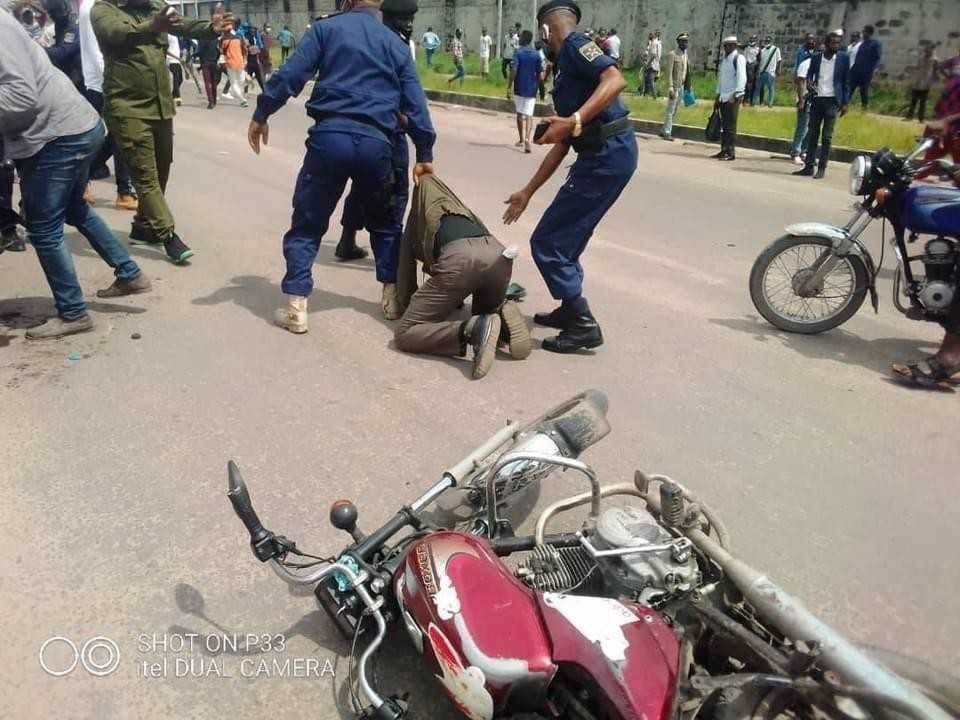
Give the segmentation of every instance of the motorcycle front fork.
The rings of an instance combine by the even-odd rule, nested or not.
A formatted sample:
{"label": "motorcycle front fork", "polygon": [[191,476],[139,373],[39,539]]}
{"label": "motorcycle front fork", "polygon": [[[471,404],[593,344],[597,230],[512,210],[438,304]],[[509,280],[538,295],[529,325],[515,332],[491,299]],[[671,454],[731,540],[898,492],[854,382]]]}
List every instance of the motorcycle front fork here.
{"label": "motorcycle front fork", "polygon": [[862,203],[858,208],[857,212],[843,228],[846,238],[834,242],[833,248],[828,252],[822,253],[812,267],[814,271],[804,283],[800,290],[814,293],[823,286],[826,277],[830,275],[844,257],[858,252],[856,242],[873,220],[866,207]]}

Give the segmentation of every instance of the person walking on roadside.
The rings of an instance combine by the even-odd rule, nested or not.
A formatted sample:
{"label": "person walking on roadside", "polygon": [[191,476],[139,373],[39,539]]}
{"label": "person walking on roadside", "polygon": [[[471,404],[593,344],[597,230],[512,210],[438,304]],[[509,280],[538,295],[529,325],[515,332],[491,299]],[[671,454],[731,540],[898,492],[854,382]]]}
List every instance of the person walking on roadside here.
{"label": "person walking on roadside", "polygon": [[656,82],[661,70],[662,50],[662,43],[657,33],[651,33],[648,40],[647,51],[647,63],[644,73],[644,79],[643,96],[650,96],[655,99],[657,98]]}
{"label": "person walking on roadside", "polygon": [[171,33],[167,35],[168,44],[166,54],[166,63],[171,76],[171,87],[173,100],[176,106],[182,106],[181,92],[181,88],[184,78],[183,69],[181,62],[180,44],[176,35]]}
{"label": "person walking on roadside", "polygon": [[530,142],[533,126],[533,117],[535,112],[537,91],[544,74],[544,67],[540,53],[532,47],[532,31],[525,30],[521,32],[520,47],[514,55],[507,95],[509,100],[512,94],[515,104],[517,126],[519,137],[516,147],[523,148],[527,154],[532,152]]}
{"label": "person walking on roadside", "polygon": [[219,65],[220,53],[220,42],[219,37],[204,37],[199,40],[197,55],[200,62],[205,94],[207,99],[207,109],[214,109],[217,103],[217,92],[220,75]]}
{"label": "person walking on roadside", "polygon": [[[473,356],[472,379],[482,379],[490,371],[499,344],[503,344],[514,359],[521,360],[529,356],[533,346],[529,328],[516,302],[506,300],[517,250],[504,247],[487,229],[482,221],[436,176],[425,176],[414,190],[410,215],[401,241],[398,280],[399,301],[405,311],[395,333],[396,347],[403,352],[462,358],[471,347]],[[450,318],[468,297],[472,297],[471,317],[466,321]],[[419,260],[427,277],[422,287],[417,288],[417,264]]]}
{"label": "person walking on roadside", "polygon": [[794,163],[804,165],[805,151],[813,93],[807,83],[807,77],[812,60],[809,56],[798,67],[795,72],[795,86],[797,115],[796,126],[792,144],[790,158]]}
{"label": "person walking on roadside", "polygon": [[742,54],[746,61],[747,78],[747,82],[744,102],[751,105],[757,85],[760,49],[758,36],[754,35],[750,37],[748,45],[744,49]]}
{"label": "person walking on roadside", "polygon": [[667,107],[664,123],[660,134],[661,138],[668,141],[673,141],[672,132],[676,115],[683,102],[683,94],[690,89],[689,60],[688,62],[689,33],[683,32],[676,37],[677,48],[668,53],[666,67],[666,74],[669,85]]}
{"label": "person walking on roadside", "polygon": [[[322,239],[348,180],[354,182],[363,204],[361,210],[373,243],[389,241],[394,231],[390,209],[394,191],[393,142],[401,114],[407,118],[407,131],[417,149],[413,180],[432,173],[433,148],[436,136],[408,44],[379,20],[380,0],[348,0],[347,10],[315,21],[287,63],[277,70],[260,96],[248,130],[248,143],[257,155],[269,139],[268,118],[301,92],[308,81],[315,80],[313,92],[305,107],[315,122],[308,134],[306,153],[294,192],[292,224],[283,241],[287,269],[281,287],[287,301],[275,314],[275,323],[293,333],[308,332],[308,299],[313,289],[312,268]],[[384,277],[382,304],[385,310],[396,305],[396,278]],[[405,0],[413,14],[417,0]]]}
{"label": "person walking on roadside", "polygon": [[130,234],[131,240],[163,245],[167,255],[174,263],[184,263],[193,253],[175,231],[175,220],[164,196],[173,159],[173,119],[175,111],[165,59],[168,31],[187,37],[209,37],[219,32],[221,23],[231,19],[229,15],[214,16],[213,21],[181,18],[174,8],[165,5],[162,9],[147,0],[99,0],[92,9],[93,27],[105,60],[104,91],[106,122],[129,168],[140,201]]}
{"label": "person walking on roadside", "polygon": [[859,89],[862,109],[867,110],[869,105],[870,89],[875,73],[880,64],[882,53],[881,44],[874,37],[874,29],[873,25],[866,25],[863,31],[863,39],[855,53],[855,61],[851,62],[849,82],[850,100]]}
{"label": "person walking on roadside", "polygon": [[261,70],[262,70],[264,81],[268,80],[273,71],[272,54],[272,49],[275,44],[270,24],[264,26],[264,30],[260,32],[261,50],[259,57]]}
{"label": "person walking on roadside", "polygon": [[842,29],[830,33],[826,38],[824,50],[812,57],[806,80],[806,85],[815,92],[811,105],[807,143],[807,151],[804,168],[793,173],[797,176],[810,176],[820,180],[824,177],[828,166],[833,134],[837,118],[846,115],[851,94],[849,82],[850,72],[849,58],[846,52],[841,50]]}
{"label": "person walking on roadside", "polygon": [[15,161],[20,177],[28,233],[53,295],[58,317],[26,332],[27,339],[57,338],[91,330],[93,326],[63,233],[65,222],[77,228],[99,255],[114,270],[115,282],[96,295],[107,298],[150,291],[151,283],[96,212],[82,199],[90,167],[106,138],[104,123],[94,108],[82,97],[68,77],[54,67],[42,48],[35,43],[11,14],[0,10],[0,126],[6,156]]}
{"label": "person walking on roadside", "polygon": [[520,24],[516,23],[514,28],[510,31],[508,31],[503,41],[501,64],[502,76],[506,81],[509,77],[509,72],[515,52],[519,49],[519,36],[521,28]]}
{"label": "person walking on roadside", "polygon": [[453,76],[448,79],[448,86],[459,80],[461,88],[463,87],[465,75],[464,56],[464,51],[462,39],[462,32],[458,27],[451,45],[451,54],[455,67],[455,72]]}
{"label": "person walking on roadside", "polygon": [[483,27],[481,35],[480,45],[481,77],[485,80],[489,79],[490,63],[493,41],[492,37],[490,36],[486,27]]}
{"label": "person walking on roadside", "polygon": [[554,104],[557,115],[547,119],[549,127],[536,143],[551,146],[551,150],[526,186],[508,198],[503,222],[513,224],[526,209],[533,195],[551,178],[573,147],[578,156],[556,198],[543,215],[531,238],[532,254],[553,298],[562,302],[553,312],[536,314],[534,323],[560,330],[559,335],[543,341],[544,350],[564,354],[599,347],[605,340],[583,292],[584,271],[579,260],[598,225],[622,193],[637,168],[638,146],[628,111],[620,96],[627,83],[611,58],[605,55],[595,42],[576,29],[582,16],[579,6],[571,0],[550,0],[538,10],[537,23],[556,63]]}
{"label": "person walking on roadside", "polygon": [[238,101],[241,107],[247,107],[247,102],[244,91],[244,75],[247,62],[247,54],[243,38],[238,33],[233,22],[221,40],[221,50],[224,57],[229,86],[229,92],[224,94],[223,99],[232,99]]}
{"label": "person walking on roadside", "polygon": [[284,25],[280,32],[277,35],[277,40],[280,46],[281,54],[281,64],[286,62],[291,52],[296,47],[296,40],[295,36],[288,25]]}
{"label": "person walking on roadside", "polygon": [[433,58],[436,52],[440,47],[442,43],[439,37],[434,31],[432,26],[429,26],[421,38],[421,44],[424,49],[427,68],[433,69]]}
{"label": "person walking on roadside", "polygon": [[[84,96],[102,118],[104,107],[103,84],[104,60],[92,25],[91,14],[95,0],[83,0],[79,7],[78,18],[78,31],[80,40],[81,58],[84,86]],[[135,212],[138,208],[136,193],[131,179],[129,170],[112,135],[108,134],[101,151],[91,166],[91,172],[101,168],[106,168],[107,161],[113,156],[117,196],[115,202],[116,209]]]}
{"label": "person walking on roadside", "polygon": [[776,91],[777,79],[782,58],[781,50],[773,42],[772,36],[768,35],[765,39],[759,55],[758,68],[758,78],[752,102],[754,106],[763,105],[765,97],[767,107],[773,107],[776,97]]}
{"label": "person walking on roadside", "polygon": [[722,161],[734,161],[736,157],[736,141],[739,110],[745,96],[747,85],[747,66],[745,57],[738,51],[738,41],[736,36],[729,36],[723,39],[724,57],[719,65],[717,92],[715,107],[719,109],[722,125],[721,151],[712,157]]}
{"label": "person walking on roadside", "polygon": [[916,65],[911,71],[910,75],[911,87],[911,94],[910,105],[904,120],[911,120],[916,112],[919,122],[925,121],[930,89],[934,81],[937,77],[940,64],[939,60],[934,53],[934,45],[927,43],[920,49],[920,56]]}
{"label": "person walking on roadside", "polygon": [[260,60],[263,52],[262,45],[262,39],[257,29],[252,27],[247,30],[245,38],[246,55],[244,95],[248,92],[248,85],[251,79],[255,79],[262,93],[264,85],[264,78]]}

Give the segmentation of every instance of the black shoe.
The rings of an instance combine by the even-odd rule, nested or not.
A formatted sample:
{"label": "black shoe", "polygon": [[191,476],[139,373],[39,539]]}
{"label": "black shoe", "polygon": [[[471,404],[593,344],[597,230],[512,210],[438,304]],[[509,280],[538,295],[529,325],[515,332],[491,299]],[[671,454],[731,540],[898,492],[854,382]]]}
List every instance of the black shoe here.
{"label": "black shoe", "polygon": [[793,176],[804,177],[812,177],[814,174],[814,169],[811,167],[805,167],[802,169],[796,171],[792,173]]}
{"label": "black shoe", "polygon": [[722,151],[710,156],[710,159],[715,159],[719,160],[724,158],[727,154],[726,151]]}
{"label": "black shoe", "polygon": [[94,169],[90,173],[90,180],[102,180],[110,177],[110,170],[105,164],[99,167]]}
{"label": "black shoe", "polygon": [[823,179],[826,174],[826,168],[823,166],[819,166],[814,176],[814,179]]}
{"label": "black shoe", "polygon": [[718,159],[721,161],[727,162],[731,162],[736,160],[736,156],[733,154],[727,154],[722,156]]}
{"label": "black shoe", "polygon": [[473,379],[480,379],[486,376],[491,368],[496,355],[497,346],[501,331],[501,319],[499,315],[483,315],[474,317],[474,323],[469,338],[469,342],[473,350]]}
{"label": "black shoe", "polygon": [[598,324],[591,314],[587,314],[576,317],[571,326],[563,330],[557,336],[543,340],[543,349],[550,352],[565,354],[575,353],[580,350],[600,347],[604,342],[601,330]]}
{"label": "black shoe", "polygon": [[133,223],[129,234],[130,241],[146,244],[156,245],[161,243],[149,229],[136,223]]}
{"label": "black shoe", "polygon": [[335,257],[344,262],[354,261],[366,258],[368,254],[366,250],[357,246],[355,237],[357,232],[344,229],[342,236],[335,251]]}
{"label": "black shoe", "polygon": [[562,305],[549,313],[538,313],[534,315],[534,323],[541,326],[555,329],[564,330],[572,324],[575,318],[571,317],[569,313]]}
{"label": "black shoe", "polygon": [[16,252],[24,252],[26,249],[26,244],[23,232],[18,227],[14,227],[0,234],[0,253],[5,251]]}
{"label": "black shoe", "polygon": [[216,105],[212,102],[208,102],[207,107],[208,110],[213,109],[215,106]]}
{"label": "black shoe", "polygon": [[194,255],[194,252],[187,246],[183,242],[175,232],[164,244],[165,250],[169,258],[176,264],[182,264],[188,259]]}

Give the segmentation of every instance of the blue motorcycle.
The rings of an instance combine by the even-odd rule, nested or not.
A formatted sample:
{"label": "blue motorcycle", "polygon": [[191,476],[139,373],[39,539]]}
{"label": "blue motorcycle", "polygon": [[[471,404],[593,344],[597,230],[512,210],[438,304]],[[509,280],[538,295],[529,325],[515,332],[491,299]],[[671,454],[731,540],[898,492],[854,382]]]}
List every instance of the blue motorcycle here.
{"label": "blue motorcycle", "polygon": [[[801,223],[786,228],[787,234],[769,245],[755,261],[750,278],[750,294],[756,308],[767,321],[783,331],[815,335],[838,327],[857,313],[869,292],[875,312],[879,305],[876,283],[879,267],[860,238],[868,226],[876,220],[889,221],[893,230],[892,244],[898,261],[892,297],[898,310],[911,319],[939,322],[949,310],[960,286],[960,190],[953,187],[914,183],[918,176],[932,174],[945,179],[957,179],[960,168],[947,161],[924,162],[922,158],[937,141],[929,137],[907,156],[899,156],[886,147],[871,157],[859,156],[850,167],[850,193],[863,198],[849,222],[843,228],[821,223]],[[910,255],[911,247],[924,238],[922,254]]]}

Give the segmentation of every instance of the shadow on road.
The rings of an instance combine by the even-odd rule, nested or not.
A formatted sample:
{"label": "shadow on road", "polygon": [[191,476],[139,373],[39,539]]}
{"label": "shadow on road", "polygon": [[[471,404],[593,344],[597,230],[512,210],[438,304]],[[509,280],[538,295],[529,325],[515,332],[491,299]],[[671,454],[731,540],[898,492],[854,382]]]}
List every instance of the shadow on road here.
{"label": "shadow on road", "polygon": [[[56,316],[57,312],[52,297],[24,297],[22,298],[4,299],[0,300],[0,329],[19,330],[38,326],[48,319]],[[88,300],[87,305],[88,309],[97,313],[108,314],[122,313],[139,314],[146,312],[145,308]],[[5,335],[0,335],[0,348],[8,343],[11,336]]]}
{"label": "shadow on road", "polygon": [[740,319],[710,319],[710,323],[730,329],[751,334],[757,342],[776,342],[812,360],[828,360],[851,365],[857,365],[886,376],[892,361],[913,359],[923,354],[931,353],[937,349],[937,343],[920,340],[901,338],[882,338],[874,340],[865,340],[843,329],[837,329],[821,335],[802,335],[783,332],[771,326],[757,316],[750,315]]}

